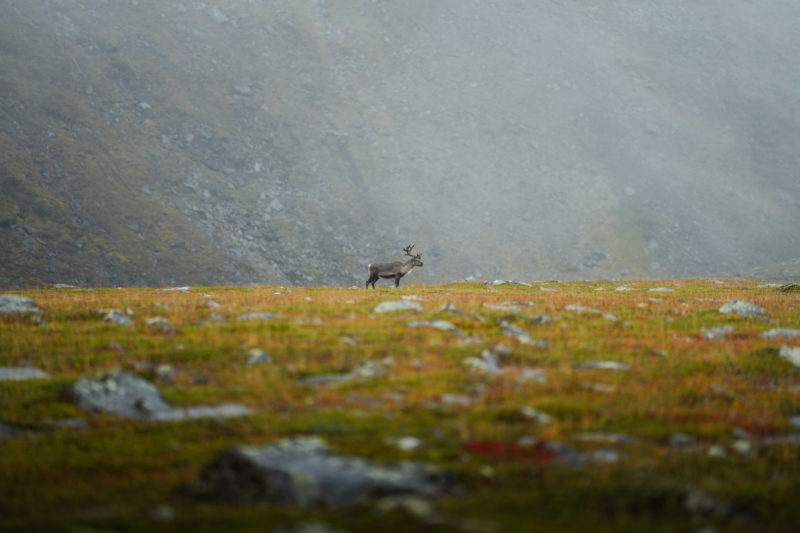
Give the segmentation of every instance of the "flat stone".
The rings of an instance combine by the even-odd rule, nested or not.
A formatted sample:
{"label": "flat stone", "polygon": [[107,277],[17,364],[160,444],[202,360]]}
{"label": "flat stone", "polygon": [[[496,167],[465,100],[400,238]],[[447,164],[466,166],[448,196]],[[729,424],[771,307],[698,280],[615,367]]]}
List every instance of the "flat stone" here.
{"label": "flat stone", "polygon": [[457,327],[448,321],[442,320],[428,320],[424,321],[418,321],[410,322],[409,325],[411,327],[429,327],[443,331],[456,333],[460,333]]}
{"label": "flat stone", "polygon": [[403,300],[397,301],[384,301],[377,305],[372,311],[376,313],[381,313],[401,311],[422,311],[422,307],[418,302]]}
{"label": "flat stone", "polygon": [[734,314],[739,316],[756,317],[762,317],[768,315],[768,312],[763,308],[752,303],[740,300],[734,300],[728,302],[720,307],[719,311],[724,314]]}
{"label": "flat stone", "polygon": [[761,338],[768,339],[788,339],[800,337],[800,329],[776,328],[761,333]]}
{"label": "flat stone", "polygon": [[260,502],[306,508],[340,509],[355,506],[372,497],[398,495],[437,496],[443,492],[448,482],[443,472],[427,465],[409,462],[387,465],[375,464],[358,457],[335,455],[319,438],[308,437],[284,440],[276,444],[261,447],[241,446],[226,450],[202,471],[200,484],[213,495],[225,500],[251,503]]}
{"label": "flat stone", "polygon": [[730,334],[734,332],[734,327],[731,325],[727,325],[723,326],[708,328],[701,328],[704,337],[710,340],[717,340],[721,339]]}
{"label": "flat stone", "polygon": [[39,369],[31,367],[0,367],[0,381],[38,379],[49,378],[49,375],[45,372]]}
{"label": "flat stone", "polygon": [[608,370],[625,371],[629,370],[629,366],[615,361],[599,360],[601,361],[593,361],[577,365],[575,368],[580,370],[591,369]]}
{"label": "flat stone", "polygon": [[0,294],[0,314],[14,314],[37,313],[41,312],[32,299],[14,294]]}

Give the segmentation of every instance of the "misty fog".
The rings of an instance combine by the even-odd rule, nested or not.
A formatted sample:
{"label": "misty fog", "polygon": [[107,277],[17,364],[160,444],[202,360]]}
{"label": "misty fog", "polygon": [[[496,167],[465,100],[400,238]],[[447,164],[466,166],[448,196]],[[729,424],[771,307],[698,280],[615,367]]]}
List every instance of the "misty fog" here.
{"label": "misty fog", "polygon": [[562,279],[744,275],[797,276],[800,271],[800,35],[800,4],[789,0],[565,1],[291,1],[3,0],[0,21],[0,133],[2,137],[0,220],[0,287],[52,283],[142,285],[177,283],[364,284],[368,263],[401,259],[403,246],[414,242],[426,265],[403,279],[403,285],[465,279]]}

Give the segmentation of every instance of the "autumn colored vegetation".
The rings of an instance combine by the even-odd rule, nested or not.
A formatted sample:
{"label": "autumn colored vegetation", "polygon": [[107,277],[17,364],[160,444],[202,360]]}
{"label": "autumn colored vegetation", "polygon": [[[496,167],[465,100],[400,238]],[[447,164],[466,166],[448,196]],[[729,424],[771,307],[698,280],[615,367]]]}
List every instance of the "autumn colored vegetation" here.
{"label": "autumn colored vegetation", "polygon": [[[35,367],[50,375],[45,379],[0,381],[0,423],[14,430],[0,438],[0,529],[87,530],[196,529],[294,530],[310,522],[345,531],[405,530],[512,531],[571,529],[651,531],[696,529],[786,531],[800,527],[800,418],[800,369],[780,355],[782,346],[800,346],[800,338],[763,337],[769,330],[800,328],[800,294],[750,280],[698,280],[545,282],[525,284],[465,283],[375,290],[305,287],[194,287],[187,290],[47,288],[16,293],[32,298],[42,313],[0,315],[0,367]],[[411,460],[438,465],[453,475],[459,490],[422,505],[387,509],[376,504],[340,511],[231,503],[198,498],[185,489],[217,454],[235,444],[265,444],[296,435],[318,435],[338,452],[381,462]],[[78,379],[118,370],[133,373],[156,385],[170,405],[241,403],[253,410],[249,416],[157,423],[81,411],[63,391]],[[763,317],[722,314],[718,308],[732,300],[746,300],[767,310]],[[373,312],[378,303],[396,300],[417,302],[422,311]],[[133,320],[129,326],[103,320],[112,308]],[[330,375],[348,377],[337,380],[313,380]]]}

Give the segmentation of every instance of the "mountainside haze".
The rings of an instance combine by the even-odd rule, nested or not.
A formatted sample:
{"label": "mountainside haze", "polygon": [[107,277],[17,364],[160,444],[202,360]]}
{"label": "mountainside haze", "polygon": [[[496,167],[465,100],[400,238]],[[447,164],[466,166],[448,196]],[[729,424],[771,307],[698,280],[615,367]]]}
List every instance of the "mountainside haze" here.
{"label": "mountainside haze", "polygon": [[577,1],[305,1],[0,0],[0,288],[50,284],[159,286],[181,284],[364,285],[368,263],[402,259],[402,247],[415,242],[425,264],[403,279],[403,284],[442,282],[465,278],[552,279],[750,275],[779,279],[800,278],[800,32],[800,4],[795,2],[619,0],[599,3]]}

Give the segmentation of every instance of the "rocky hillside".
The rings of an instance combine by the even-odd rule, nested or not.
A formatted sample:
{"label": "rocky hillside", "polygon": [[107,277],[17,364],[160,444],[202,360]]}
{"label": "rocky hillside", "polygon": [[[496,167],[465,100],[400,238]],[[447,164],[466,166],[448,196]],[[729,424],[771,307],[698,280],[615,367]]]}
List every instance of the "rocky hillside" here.
{"label": "rocky hillside", "polygon": [[153,0],[9,0],[0,23],[0,286],[13,287],[58,283],[96,285],[239,284],[362,284],[367,262],[399,259],[401,247],[415,240],[427,263],[412,276],[428,282],[466,277],[567,278],[687,275],[751,272],[768,264],[795,265],[800,254],[800,186],[796,142],[800,129],[800,40],[793,28],[800,6],[784,0],[772,3],[768,14],[745,0],[697,2],[620,1],[608,8],[569,3],[446,1],[439,2],[289,1],[157,2]]}

